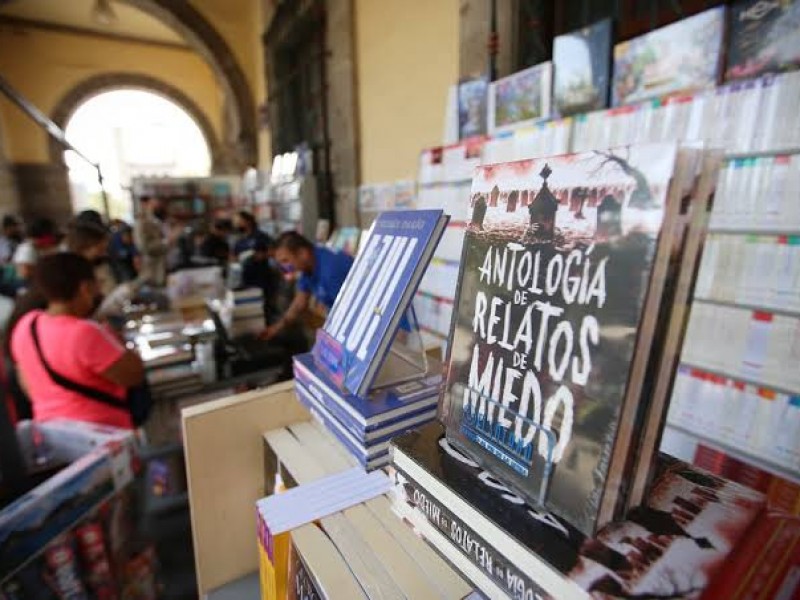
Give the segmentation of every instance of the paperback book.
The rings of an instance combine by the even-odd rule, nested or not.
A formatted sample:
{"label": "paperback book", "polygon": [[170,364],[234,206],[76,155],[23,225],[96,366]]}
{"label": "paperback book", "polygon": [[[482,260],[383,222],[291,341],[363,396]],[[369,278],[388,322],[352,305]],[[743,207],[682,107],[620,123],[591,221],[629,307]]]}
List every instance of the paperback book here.
{"label": "paperback book", "polygon": [[486,135],[487,131],[487,98],[489,83],[485,76],[461,81],[458,85],[458,113],[459,137],[462,141],[467,138]]}
{"label": "paperback book", "polygon": [[533,124],[550,116],[552,76],[553,66],[551,62],[546,62],[524,70],[491,83],[489,87],[488,112],[489,118],[488,131],[492,134]]}
{"label": "paperback book", "polygon": [[[445,227],[448,219],[441,210],[414,211],[403,210],[382,213],[376,218],[364,248],[359,252],[312,350],[317,366],[326,371],[330,379],[349,393],[365,396],[377,382],[379,370],[389,371],[400,379],[412,379],[419,375],[419,369],[408,361],[402,353],[392,351],[391,347],[398,336],[398,329]],[[390,383],[384,379],[380,383]]]}
{"label": "paperback book", "polygon": [[384,466],[388,463],[389,441],[394,437],[407,431],[418,427],[434,420],[437,414],[435,403],[427,410],[396,421],[386,426],[382,429],[369,432],[361,432],[355,431],[329,412],[322,402],[317,389],[313,387],[309,388],[296,380],[295,389],[298,400],[308,408],[314,418],[333,434],[344,447],[365,469],[370,470]]}
{"label": "paperback book", "polygon": [[523,496],[563,518],[588,535],[617,515],[637,411],[669,257],[669,249],[662,240],[662,222],[680,203],[680,186],[670,184],[685,176],[674,145],[643,145],[602,152],[592,152],[480,167],[473,180],[471,213],[464,243],[442,411],[448,438]]}
{"label": "paperback book", "polygon": [[440,424],[432,424],[394,440],[392,461],[394,469],[393,509],[412,524],[437,549],[465,572],[471,567],[502,592],[512,598],[681,598],[696,599],[716,575],[722,573],[726,559],[763,507],[764,495],[662,456],[659,460],[655,480],[647,505],[632,512],[626,520],[605,526],[595,537],[587,537],[560,518],[528,504],[447,440]]}
{"label": "paperback book", "polygon": [[797,69],[800,65],[800,3],[796,0],[744,0],[735,3],[731,8],[730,31],[729,35],[727,65],[725,80],[731,80],[754,77],[766,73]]}
{"label": "paperback book", "polygon": [[602,109],[607,107],[610,87],[612,36],[612,19],[605,19],[589,26],[554,38],[553,52],[554,74],[554,94],[555,112],[562,116]]}
{"label": "paperback book", "polygon": [[716,7],[615,46],[614,53],[613,105],[617,106],[665,95],[713,87],[718,82],[721,66],[723,37],[725,26],[725,7]]}
{"label": "paperback book", "polygon": [[362,436],[380,433],[396,423],[412,418],[436,408],[442,381],[440,362],[431,363],[430,374],[420,379],[375,390],[365,397],[349,394],[345,395],[336,389],[315,366],[312,354],[308,353],[294,357],[294,371],[296,383],[301,384],[315,399],[321,406],[355,435]]}

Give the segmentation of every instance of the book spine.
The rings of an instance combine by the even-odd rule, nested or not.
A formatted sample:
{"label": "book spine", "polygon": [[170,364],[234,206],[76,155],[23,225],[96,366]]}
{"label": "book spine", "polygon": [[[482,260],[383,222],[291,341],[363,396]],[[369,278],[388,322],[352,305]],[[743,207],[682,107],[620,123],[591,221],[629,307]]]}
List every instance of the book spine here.
{"label": "book spine", "polygon": [[542,588],[472,529],[467,523],[449,510],[431,494],[404,471],[397,469],[397,482],[394,490],[395,502],[402,503],[421,515],[433,526],[442,533],[459,552],[500,587],[511,598],[518,600],[538,600],[551,597]]}
{"label": "book spine", "polygon": [[330,414],[320,408],[307,391],[301,386],[297,386],[297,395],[301,402],[311,410],[313,416],[324,425],[355,458],[368,470],[388,463],[388,448],[371,454],[368,448],[361,443],[349,436],[333,418]]}
{"label": "book spine", "polygon": [[[348,401],[346,396],[337,397],[328,392],[326,387],[319,384],[316,378],[303,368],[295,368],[295,379],[341,424],[350,432],[360,439],[365,438],[366,434],[379,431],[379,430],[416,417],[435,408],[438,398],[438,388],[431,388],[402,397],[403,402],[414,403],[414,408],[405,413],[381,420],[368,425],[355,419],[343,406]],[[387,436],[378,436],[371,440],[371,443],[377,443],[395,436],[402,430]],[[395,392],[388,392],[390,399],[401,399]]]}

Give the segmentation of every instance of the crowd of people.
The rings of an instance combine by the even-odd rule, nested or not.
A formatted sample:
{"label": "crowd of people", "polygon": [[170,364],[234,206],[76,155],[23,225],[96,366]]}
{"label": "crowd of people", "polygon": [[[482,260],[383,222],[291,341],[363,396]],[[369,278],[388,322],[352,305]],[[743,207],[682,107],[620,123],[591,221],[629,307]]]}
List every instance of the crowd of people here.
{"label": "crowd of people", "polygon": [[[68,418],[127,428],[137,427],[143,417],[135,408],[146,385],[145,366],[137,353],[127,349],[111,315],[104,311],[105,301],[123,291],[130,295],[145,286],[164,287],[169,271],[216,264],[226,269],[234,262],[241,266],[241,287],[257,287],[263,291],[266,329],[259,335],[264,342],[277,344],[297,325],[311,304],[323,312],[331,307],[353,262],[351,257],[317,245],[295,232],[286,232],[274,240],[260,229],[253,215],[243,210],[229,219],[215,219],[205,231],[170,223],[163,203],[154,197],[140,202],[140,211],[133,225],[117,220],[106,222],[99,213],[90,209],[75,215],[61,231],[49,218],[34,219],[25,227],[14,215],[3,218],[0,239],[0,292],[7,306],[4,330],[3,359],[7,406],[13,420]],[[297,344],[286,346],[297,352]]]}

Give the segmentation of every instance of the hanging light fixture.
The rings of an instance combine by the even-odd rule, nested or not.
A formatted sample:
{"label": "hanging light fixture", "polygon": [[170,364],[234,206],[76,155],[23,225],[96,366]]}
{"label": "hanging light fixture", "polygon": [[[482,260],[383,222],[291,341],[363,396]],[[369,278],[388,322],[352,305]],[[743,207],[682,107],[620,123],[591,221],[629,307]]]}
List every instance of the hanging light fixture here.
{"label": "hanging light fixture", "polygon": [[96,0],[93,6],[91,13],[92,19],[100,25],[109,26],[113,24],[117,21],[117,16],[111,5],[110,0]]}

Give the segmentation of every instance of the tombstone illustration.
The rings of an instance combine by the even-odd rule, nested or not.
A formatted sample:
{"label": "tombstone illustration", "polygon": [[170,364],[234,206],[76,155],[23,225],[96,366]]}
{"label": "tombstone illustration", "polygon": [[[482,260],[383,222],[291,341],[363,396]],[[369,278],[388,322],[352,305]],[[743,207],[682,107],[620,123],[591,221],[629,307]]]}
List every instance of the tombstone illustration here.
{"label": "tombstone illustration", "polygon": [[558,202],[548,186],[547,178],[553,173],[548,164],[545,164],[540,174],[543,180],[542,186],[536,196],[528,207],[530,218],[530,226],[535,232],[537,238],[549,241],[553,239],[555,230],[555,219],[558,206]]}
{"label": "tombstone illustration", "polygon": [[576,207],[574,211],[575,213],[575,219],[580,220],[586,219],[583,211],[584,207],[588,198],[590,194],[587,187],[580,187],[575,190],[574,198],[576,199]]}
{"label": "tombstone illustration", "polygon": [[475,226],[479,229],[483,229],[483,224],[487,209],[486,199],[484,194],[479,194],[476,198],[472,213],[471,224]]}
{"label": "tombstone illustration", "polygon": [[514,190],[509,193],[507,199],[507,212],[512,213],[516,211],[519,195],[518,191]]}
{"label": "tombstone illustration", "polygon": [[498,201],[500,195],[500,191],[497,185],[495,185],[490,192],[489,201],[488,205],[492,207],[497,207]]}
{"label": "tombstone illustration", "polygon": [[612,194],[607,194],[600,203],[597,209],[597,214],[596,237],[606,239],[618,236],[622,234],[621,220],[622,206]]}

